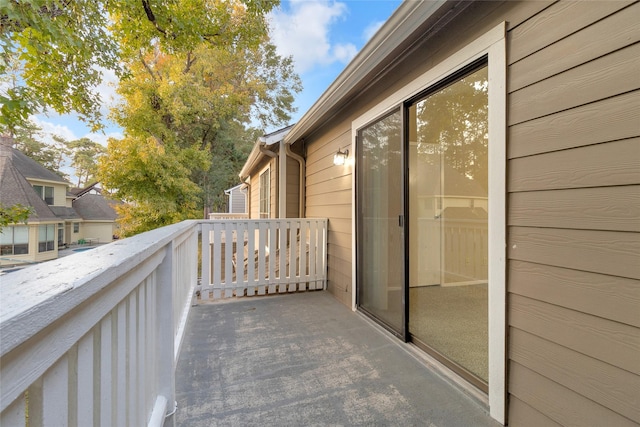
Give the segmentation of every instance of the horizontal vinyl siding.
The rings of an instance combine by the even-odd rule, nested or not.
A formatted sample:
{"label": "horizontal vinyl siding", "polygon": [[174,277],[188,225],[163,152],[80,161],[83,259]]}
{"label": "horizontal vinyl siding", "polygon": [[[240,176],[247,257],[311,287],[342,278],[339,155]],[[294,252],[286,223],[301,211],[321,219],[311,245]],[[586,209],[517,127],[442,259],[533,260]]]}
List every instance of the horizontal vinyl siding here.
{"label": "horizontal vinyl siding", "polygon": [[256,172],[251,175],[250,179],[249,196],[249,208],[250,218],[255,219],[259,219],[260,216],[259,211],[259,199],[260,195],[259,186],[259,172]]}
{"label": "horizontal vinyl siding", "polygon": [[604,425],[629,426],[640,423],[640,206],[640,37],[640,4],[631,2],[556,2],[508,32],[508,219],[509,419],[512,426],[563,425],[599,426]]}
{"label": "horizontal vinyl siding", "polygon": [[349,122],[343,122],[333,128],[326,134],[316,136],[307,146],[306,183],[306,216],[328,218],[328,284],[327,289],[340,301],[347,306],[351,306],[351,290],[352,278],[351,267],[352,247],[351,243],[352,235],[351,231],[352,211],[352,167],[348,165],[340,166],[333,165],[333,156],[340,149],[351,149],[350,143],[351,133]]}

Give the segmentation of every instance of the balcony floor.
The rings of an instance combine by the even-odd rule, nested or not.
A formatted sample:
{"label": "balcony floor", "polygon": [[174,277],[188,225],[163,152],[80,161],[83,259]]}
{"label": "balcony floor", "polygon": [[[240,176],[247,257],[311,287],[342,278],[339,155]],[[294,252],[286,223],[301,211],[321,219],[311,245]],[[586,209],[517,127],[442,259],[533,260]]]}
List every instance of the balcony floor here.
{"label": "balcony floor", "polygon": [[192,307],[176,373],[176,426],[357,426],[497,426],[481,405],[417,360],[400,342],[375,328],[360,316],[338,302],[328,292],[321,291],[268,297],[253,297]]}

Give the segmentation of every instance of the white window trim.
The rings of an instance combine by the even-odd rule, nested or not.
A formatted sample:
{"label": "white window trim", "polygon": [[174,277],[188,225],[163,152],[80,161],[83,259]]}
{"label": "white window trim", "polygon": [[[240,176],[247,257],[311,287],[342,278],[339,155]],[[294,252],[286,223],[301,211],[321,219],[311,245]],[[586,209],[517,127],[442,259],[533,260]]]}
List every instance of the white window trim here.
{"label": "white window trim", "polygon": [[262,191],[262,176],[267,172],[269,172],[268,186],[268,190],[267,194],[268,200],[267,208],[268,210],[267,215],[268,215],[266,219],[270,219],[272,214],[271,209],[271,183],[272,179],[271,174],[271,169],[270,165],[268,165],[259,172],[258,176],[259,190],[258,213],[259,218],[262,219],[262,213],[263,215],[261,203]]}
{"label": "white window trim", "polygon": [[[357,146],[355,142],[358,130],[380,117],[402,106],[404,102],[483,56],[488,55],[489,91],[488,95],[489,127],[489,174],[488,178],[489,190],[489,235],[488,250],[490,262],[488,275],[490,284],[488,294],[489,316],[488,322],[489,332],[489,409],[491,417],[504,424],[506,417],[506,113],[506,74],[507,70],[506,57],[506,23],[503,22],[397,91],[353,121],[351,127],[352,137],[353,159],[357,158],[356,154]],[[352,309],[356,311],[356,235],[352,232]],[[352,229],[356,231],[356,202],[355,198],[356,174],[352,172]]]}

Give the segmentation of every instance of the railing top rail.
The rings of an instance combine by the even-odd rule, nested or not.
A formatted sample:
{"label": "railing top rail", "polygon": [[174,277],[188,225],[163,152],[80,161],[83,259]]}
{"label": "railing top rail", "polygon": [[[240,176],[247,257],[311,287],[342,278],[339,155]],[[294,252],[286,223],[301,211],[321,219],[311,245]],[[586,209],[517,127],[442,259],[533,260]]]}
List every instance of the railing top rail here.
{"label": "railing top rail", "polygon": [[139,263],[149,258],[179,236],[189,232],[201,223],[197,220],[188,220],[118,241],[67,257],[48,262],[30,266],[2,277],[0,291],[0,354],[3,355],[89,298],[95,295],[105,287],[132,271]]}
{"label": "railing top rail", "polygon": [[246,222],[269,223],[285,222],[296,221],[327,221],[327,218],[275,218],[261,219],[239,218],[210,218],[210,219],[200,221],[204,224],[218,222],[232,222]]}

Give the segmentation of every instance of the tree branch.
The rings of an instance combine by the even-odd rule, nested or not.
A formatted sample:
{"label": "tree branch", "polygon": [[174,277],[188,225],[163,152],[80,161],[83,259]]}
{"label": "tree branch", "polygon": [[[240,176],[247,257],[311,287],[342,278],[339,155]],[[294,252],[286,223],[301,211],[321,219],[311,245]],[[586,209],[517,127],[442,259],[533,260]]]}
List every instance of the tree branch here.
{"label": "tree branch", "polygon": [[158,23],[152,10],[151,11],[151,6],[149,2],[149,0],[142,0],[142,4],[148,19],[155,27],[159,32],[166,36],[168,35],[166,31],[158,25]]}
{"label": "tree branch", "polygon": [[190,70],[192,66],[197,60],[197,56],[192,57],[192,53],[191,51],[187,53],[187,57],[185,67],[183,70],[183,74],[187,74]]}
{"label": "tree branch", "polygon": [[151,68],[144,59],[143,53],[141,49],[139,52],[139,57],[143,65],[146,70],[150,75],[155,82],[157,76],[156,75]]}

